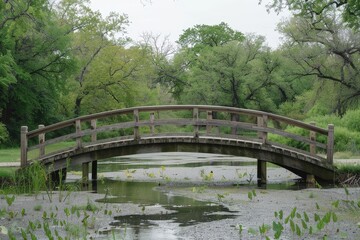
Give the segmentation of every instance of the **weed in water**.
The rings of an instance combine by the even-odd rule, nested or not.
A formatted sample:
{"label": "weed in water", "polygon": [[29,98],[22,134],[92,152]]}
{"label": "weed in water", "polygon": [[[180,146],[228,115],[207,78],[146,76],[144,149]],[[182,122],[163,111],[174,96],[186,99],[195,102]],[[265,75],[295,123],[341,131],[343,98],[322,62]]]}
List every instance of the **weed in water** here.
{"label": "weed in water", "polygon": [[203,181],[212,181],[214,179],[214,175],[213,171],[211,171],[207,174],[206,174],[204,169],[203,168],[200,172],[200,175]]}
{"label": "weed in water", "polygon": [[33,209],[35,210],[33,211],[41,211],[42,209],[42,205],[35,205]]}

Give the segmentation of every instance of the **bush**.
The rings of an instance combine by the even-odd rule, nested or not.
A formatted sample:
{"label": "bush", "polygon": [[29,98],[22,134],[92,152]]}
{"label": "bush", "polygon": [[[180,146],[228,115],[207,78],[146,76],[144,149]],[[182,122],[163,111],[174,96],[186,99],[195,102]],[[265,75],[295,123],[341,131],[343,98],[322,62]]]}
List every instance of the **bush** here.
{"label": "bush", "polygon": [[356,110],[351,110],[347,111],[342,120],[343,120],[344,125],[351,131],[355,131],[360,132],[360,109]]}
{"label": "bush", "polygon": [[9,134],[4,124],[0,123],[0,145],[4,144],[8,139],[9,138]]}
{"label": "bush", "polygon": [[349,151],[353,153],[359,153],[360,145],[360,133],[355,131],[350,130],[344,127],[335,127],[335,150],[336,152],[343,151]]}

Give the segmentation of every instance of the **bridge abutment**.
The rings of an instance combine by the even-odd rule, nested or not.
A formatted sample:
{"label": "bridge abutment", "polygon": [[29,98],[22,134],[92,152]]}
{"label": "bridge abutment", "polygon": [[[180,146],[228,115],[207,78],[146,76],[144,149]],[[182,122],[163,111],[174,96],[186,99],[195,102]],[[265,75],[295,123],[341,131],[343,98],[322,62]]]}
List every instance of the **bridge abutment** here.
{"label": "bridge abutment", "polygon": [[267,182],[267,170],[266,161],[260,160],[258,158],[257,163],[257,174],[258,184],[261,185],[266,184]]}

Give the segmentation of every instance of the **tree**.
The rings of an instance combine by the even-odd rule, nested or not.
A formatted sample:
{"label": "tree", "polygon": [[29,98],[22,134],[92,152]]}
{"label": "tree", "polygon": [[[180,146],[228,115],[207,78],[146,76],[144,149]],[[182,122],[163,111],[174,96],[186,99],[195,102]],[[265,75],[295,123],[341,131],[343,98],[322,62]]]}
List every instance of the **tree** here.
{"label": "tree", "polygon": [[[277,12],[281,11],[282,9],[287,8],[291,11],[293,11],[298,15],[308,18],[315,18],[320,15],[327,15],[328,12],[332,12],[335,8],[340,12],[344,21],[349,26],[354,29],[358,29],[360,26],[360,4],[359,0],[285,0],[272,0],[268,5],[268,9],[273,9]],[[262,0],[259,1],[262,2]]]}
{"label": "tree", "polygon": [[189,69],[188,80],[188,85],[181,96],[181,101],[187,103],[192,103],[229,106],[235,107],[260,109],[270,111],[276,111],[274,96],[279,96],[279,94],[270,94],[279,89],[280,85],[276,83],[276,72],[279,67],[279,61],[271,55],[270,50],[263,46],[264,38],[255,36],[249,36],[242,42],[233,41],[223,45],[210,48],[203,50],[199,56],[195,65]]}
{"label": "tree", "polygon": [[67,95],[63,98],[61,111],[68,117],[78,116],[83,113],[81,109],[83,98],[91,93],[89,88],[85,87],[87,81],[93,81],[87,76],[94,61],[96,61],[102,51],[115,46],[124,44],[127,40],[123,34],[128,23],[127,16],[112,12],[107,17],[103,17],[99,12],[91,10],[88,5],[90,1],[72,0],[61,0],[54,8],[57,15],[64,28],[71,34],[72,40],[71,50],[76,59],[78,70],[67,81],[67,85],[69,89],[68,94],[75,103],[69,103]]}
{"label": "tree", "polygon": [[188,28],[181,34],[177,43],[180,44],[181,48],[186,49],[184,48],[191,49],[194,53],[199,53],[203,48],[207,47],[211,47],[220,46],[225,44],[231,41],[240,41],[240,42],[244,40],[244,35],[240,32],[232,29],[225,23],[223,22],[217,25],[196,25],[192,28]]}
{"label": "tree", "polygon": [[315,100],[313,106],[318,105],[321,101],[324,113],[337,113],[342,116],[347,109],[358,105],[360,98],[360,32],[348,28],[335,14],[319,18],[319,21],[315,23],[311,20],[301,17],[295,17],[281,26],[280,30],[287,38],[287,43],[282,47],[287,50],[286,56],[299,67],[293,69],[291,75],[301,78],[304,77],[312,77],[316,83],[313,89]]}
{"label": "tree", "polygon": [[69,45],[70,41],[69,37],[59,23],[58,20],[51,10],[51,6],[47,0],[9,0],[0,2],[0,72],[1,76],[0,93],[0,120],[6,127],[10,134],[10,138],[14,140],[18,139],[20,127],[22,125],[28,125],[33,128],[35,124],[53,122],[52,119],[57,117],[56,108],[57,100],[63,86],[63,80],[71,73],[74,68]]}

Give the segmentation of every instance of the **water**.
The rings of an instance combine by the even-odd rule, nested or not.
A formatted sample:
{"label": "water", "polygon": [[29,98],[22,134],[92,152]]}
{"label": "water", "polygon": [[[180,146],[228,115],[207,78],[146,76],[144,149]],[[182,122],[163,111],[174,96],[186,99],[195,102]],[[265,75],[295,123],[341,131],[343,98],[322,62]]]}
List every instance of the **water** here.
{"label": "water", "polygon": [[[116,215],[110,225],[116,229],[117,238],[134,239],[178,239],[177,232],[184,226],[195,225],[203,222],[216,221],[236,217],[239,213],[230,211],[226,206],[209,202],[205,202],[182,196],[177,196],[168,191],[163,191],[158,185],[189,187],[205,185],[211,187],[228,187],[232,188],[241,186],[252,187],[256,182],[256,161],[253,159],[222,155],[190,153],[160,153],[156,154],[143,154],[106,159],[98,162],[98,174],[100,179],[96,185],[96,192],[105,195],[98,202],[134,204],[143,211],[123,213]],[[272,165],[268,165],[268,176],[269,184],[265,187],[279,189],[297,189],[300,187],[295,180],[297,176],[282,168]],[[105,228],[103,234],[107,233]]]}

